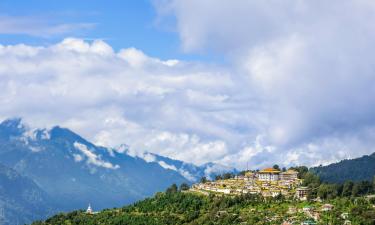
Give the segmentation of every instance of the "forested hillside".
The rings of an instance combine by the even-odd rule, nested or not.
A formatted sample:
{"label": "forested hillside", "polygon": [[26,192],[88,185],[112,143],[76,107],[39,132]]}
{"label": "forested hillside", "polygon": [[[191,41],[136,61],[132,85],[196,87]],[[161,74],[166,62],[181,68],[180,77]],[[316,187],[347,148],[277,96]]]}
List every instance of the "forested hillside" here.
{"label": "forested hillside", "polygon": [[323,181],[334,183],[342,183],[349,180],[354,181],[361,181],[365,180],[372,181],[375,175],[375,153],[372,154],[360,157],[355,159],[345,160],[325,166],[316,167],[311,169],[311,171],[318,175],[321,179]]}
{"label": "forested hillside", "polygon": [[[114,209],[108,209],[96,214],[88,214],[83,211],[76,211],[66,214],[59,214],[43,222],[36,222],[32,225],[49,225],[64,224],[87,225],[93,224],[120,225],[134,225],[141,224],[145,225],[192,224],[241,224],[262,225],[281,224],[286,221],[292,221],[299,224],[304,221],[309,221],[309,214],[303,210],[306,208],[319,211],[319,222],[326,224],[343,225],[345,220],[349,220],[354,224],[374,224],[375,220],[375,211],[372,205],[374,202],[361,197],[357,198],[348,198],[344,197],[324,200],[324,202],[303,202],[285,199],[282,197],[265,199],[261,196],[255,195],[230,196],[224,195],[204,195],[196,193],[183,192],[177,191],[175,186],[174,188],[169,188],[166,193],[158,193],[152,198],[147,199],[126,207]],[[320,211],[324,203],[330,203],[334,207],[332,211]],[[343,212],[347,217],[342,219]]]}

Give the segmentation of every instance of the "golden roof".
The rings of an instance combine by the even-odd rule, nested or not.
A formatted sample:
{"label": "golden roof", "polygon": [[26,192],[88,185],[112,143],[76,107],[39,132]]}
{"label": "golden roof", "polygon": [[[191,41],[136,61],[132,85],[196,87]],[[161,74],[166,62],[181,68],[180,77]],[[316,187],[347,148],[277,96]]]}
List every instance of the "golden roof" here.
{"label": "golden roof", "polygon": [[276,169],[272,168],[266,168],[258,172],[261,173],[280,173],[280,171]]}

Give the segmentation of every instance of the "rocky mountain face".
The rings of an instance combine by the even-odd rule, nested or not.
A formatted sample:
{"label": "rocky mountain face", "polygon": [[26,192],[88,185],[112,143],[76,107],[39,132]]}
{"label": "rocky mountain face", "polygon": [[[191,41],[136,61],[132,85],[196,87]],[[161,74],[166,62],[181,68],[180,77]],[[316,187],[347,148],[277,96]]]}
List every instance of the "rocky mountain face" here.
{"label": "rocky mountain face", "polygon": [[12,169],[0,164],[0,224],[23,224],[28,223],[36,219],[43,218],[56,212],[51,200],[47,193],[42,190],[37,184],[30,179],[21,175]]}
{"label": "rocky mountain face", "polygon": [[[233,169],[214,164],[199,166],[150,153],[146,153],[142,156],[133,156],[123,149],[114,149],[97,146],[68,129],[56,126],[51,129],[31,129],[22,123],[21,119],[10,119],[3,121],[0,125],[0,163],[28,181],[34,185],[34,191],[23,192],[26,197],[40,199],[46,207],[39,208],[46,210],[35,213],[35,217],[47,215],[52,206],[52,211],[67,211],[85,208],[90,203],[97,210],[110,207],[122,206],[152,195],[156,192],[164,190],[173,183],[179,184],[196,182],[202,176],[209,177],[221,172],[234,171]],[[25,204],[17,197],[14,201],[21,206]],[[21,208],[15,207],[14,212],[24,213]],[[12,212],[8,206],[3,210],[6,214]],[[16,187],[29,189],[20,182]],[[5,181],[1,181],[0,186],[5,185]],[[6,195],[13,197],[12,192]],[[9,183],[8,188],[15,184]],[[31,208],[40,209],[36,206]]]}

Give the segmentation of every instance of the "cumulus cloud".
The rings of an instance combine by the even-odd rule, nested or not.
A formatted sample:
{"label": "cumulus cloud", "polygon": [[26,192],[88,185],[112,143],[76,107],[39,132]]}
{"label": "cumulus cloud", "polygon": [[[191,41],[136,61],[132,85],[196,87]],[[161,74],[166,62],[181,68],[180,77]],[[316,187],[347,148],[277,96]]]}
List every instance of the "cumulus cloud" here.
{"label": "cumulus cloud", "polygon": [[[229,162],[239,158],[259,165],[270,164],[271,159],[275,161],[283,161],[283,155],[288,157],[287,163],[305,163],[309,164],[328,163],[339,159],[374,152],[372,139],[374,123],[374,94],[375,76],[374,69],[375,31],[373,25],[375,21],[375,4],[370,0],[351,1],[277,1],[229,1],[167,0],[154,2],[162,18],[174,16],[176,29],[181,39],[183,51],[192,52],[211,52],[222,55],[232,62],[233,71],[247,83],[247,88],[253,90],[249,94],[258,100],[257,104],[263,117],[254,118],[258,134],[253,136],[237,153],[227,155],[224,160]],[[262,137],[260,142],[256,137]]]}
{"label": "cumulus cloud", "polygon": [[239,106],[229,101],[229,97],[236,87],[229,73],[224,69],[214,66],[180,61],[175,59],[163,60],[148,56],[138,49],[133,48],[123,49],[116,52],[106,43],[99,40],[91,42],[68,37],[59,43],[49,46],[36,46],[18,45],[0,46],[0,86],[4,90],[0,95],[1,108],[0,117],[23,116],[33,127],[43,127],[58,124],[72,129],[100,145],[114,147],[126,142],[132,151],[150,151],[191,162],[200,163],[219,160],[228,150],[228,144],[223,140],[236,136],[231,131],[233,126],[241,121],[240,117],[230,116]]}
{"label": "cumulus cloud", "polygon": [[24,117],[36,126],[46,126],[57,124],[71,128],[98,144],[113,147],[126,142],[128,153],[142,156],[144,150],[199,164],[212,161],[243,168],[248,164],[252,169],[277,163],[287,165],[305,164],[312,165],[325,164],[336,160],[368,154],[374,151],[375,122],[374,117],[375,101],[374,44],[375,4],[369,1],[294,1],[232,1],[164,0],[154,2],[161,17],[175,18],[176,29],[181,38],[182,48],[187,52],[208,52],[221,55],[229,62],[225,65],[214,65],[203,62],[189,62],[173,59],[166,60],[147,55],[139,49],[132,47],[116,51],[103,41],[88,42],[70,37],[52,46],[32,46],[22,45],[0,46],[0,89],[1,118],[17,115]]}

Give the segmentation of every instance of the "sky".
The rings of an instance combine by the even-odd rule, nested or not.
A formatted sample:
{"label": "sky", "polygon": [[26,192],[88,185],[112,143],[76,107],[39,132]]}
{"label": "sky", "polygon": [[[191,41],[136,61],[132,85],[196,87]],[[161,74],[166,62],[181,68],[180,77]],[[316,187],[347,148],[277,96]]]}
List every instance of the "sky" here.
{"label": "sky", "polygon": [[112,147],[128,144],[133,154],[141,155],[144,150],[197,164],[215,162],[239,168],[259,168],[276,164],[285,165],[320,165],[375,152],[375,2],[368,0],[327,1],[287,0],[255,0],[249,1],[209,0],[59,1],[36,0],[30,1],[5,0],[0,3],[0,118],[21,117],[32,127],[49,127],[59,125],[70,128],[96,144]]}

